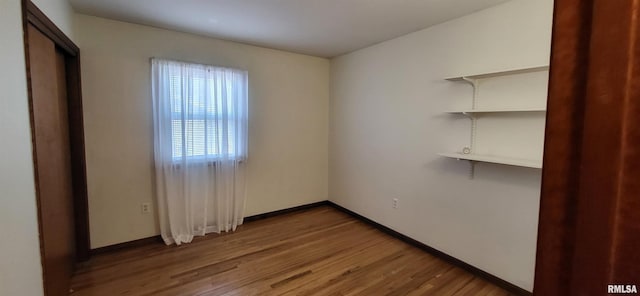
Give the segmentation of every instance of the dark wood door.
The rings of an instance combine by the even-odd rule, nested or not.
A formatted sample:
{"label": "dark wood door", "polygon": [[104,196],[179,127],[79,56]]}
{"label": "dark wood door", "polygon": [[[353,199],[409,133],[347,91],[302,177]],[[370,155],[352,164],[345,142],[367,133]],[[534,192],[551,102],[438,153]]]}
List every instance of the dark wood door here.
{"label": "dark wood door", "polygon": [[634,295],[640,286],[640,37],[640,1],[580,0],[555,0],[551,64],[545,145],[534,291],[534,295],[595,296],[630,292]]}
{"label": "dark wood door", "polygon": [[69,134],[69,120],[64,53],[57,49],[54,42],[30,24],[28,34],[29,56],[33,117],[33,130],[37,176],[40,225],[40,231],[45,290],[48,295],[68,295],[70,280],[73,270],[75,248],[74,231],[73,195],[71,161]]}

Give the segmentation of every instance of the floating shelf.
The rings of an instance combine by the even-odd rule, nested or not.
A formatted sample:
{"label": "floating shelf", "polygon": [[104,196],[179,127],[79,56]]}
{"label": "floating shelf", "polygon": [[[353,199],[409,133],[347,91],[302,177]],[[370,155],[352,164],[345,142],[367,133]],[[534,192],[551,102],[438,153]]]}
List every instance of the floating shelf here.
{"label": "floating shelf", "polygon": [[507,70],[494,72],[477,74],[465,75],[454,77],[445,78],[446,80],[453,81],[464,81],[468,79],[472,80],[495,77],[512,75],[521,74],[544,71],[548,70],[550,66],[536,66],[538,67],[523,68]]}
{"label": "floating shelf", "polygon": [[439,153],[438,155],[446,157],[460,160],[464,160],[484,162],[515,166],[542,169],[542,160],[534,160],[513,158],[472,154],[450,153]]}
{"label": "floating shelf", "polygon": [[501,109],[498,108],[494,109],[469,109],[451,110],[446,112],[449,113],[460,113],[464,114],[469,113],[497,113],[520,112],[546,112],[546,108],[516,108],[510,109],[512,108]]}

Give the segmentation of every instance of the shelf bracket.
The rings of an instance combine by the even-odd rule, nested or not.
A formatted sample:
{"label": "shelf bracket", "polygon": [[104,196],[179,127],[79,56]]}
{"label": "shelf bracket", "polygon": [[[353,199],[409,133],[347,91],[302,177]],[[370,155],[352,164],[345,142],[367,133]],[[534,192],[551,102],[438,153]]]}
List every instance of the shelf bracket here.
{"label": "shelf bracket", "polygon": [[476,115],[472,112],[461,112],[461,114],[470,118],[475,118]]}
{"label": "shelf bracket", "polygon": [[456,160],[461,161],[468,161],[470,166],[469,167],[469,179],[472,180],[474,179],[475,173],[475,169],[476,161],[472,160],[457,158],[456,159]]}
{"label": "shelf bracket", "polygon": [[472,180],[474,179],[475,173],[475,169],[476,161],[469,160],[470,165],[469,174],[469,179]]}
{"label": "shelf bracket", "polygon": [[[471,153],[474,153],[475,149],[477,122],[476,114],[465,112],[462,113],[471,120],[470,147]],[[479,81],[480,80],[466,77],[462,77],[462,80],[470,84],[473,88],[472,104],[471,109],[474,110],[477,108],[477,101],[479,93]],[[469,173],[469,177],[471,180],[474,179],[475,171],[475,167],[476,161],[469,161],[470,166]]]}
{"label": "shelf bracket", "polygon": [[479,91],[479,80],[466,77],[462,77],[462,80],[470,84],[473,88],[472,107],[473,110],[477,109],[476,108],[476,102],[478,97]]}
{"label": "shelf bracket", "polygon": [[473,85],[475,83],[476,79],[465,77],[460,78],[464,81],[465,81]]}

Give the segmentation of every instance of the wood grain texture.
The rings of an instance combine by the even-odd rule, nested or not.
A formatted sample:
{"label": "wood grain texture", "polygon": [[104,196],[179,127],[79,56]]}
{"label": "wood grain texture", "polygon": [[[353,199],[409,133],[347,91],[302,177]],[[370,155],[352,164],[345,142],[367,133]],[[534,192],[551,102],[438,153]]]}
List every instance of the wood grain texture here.
{"label": "wood grain texture", "polygon": [[640,218],[637,214],[640,210],[640,130],[638,118],[640,114],[640,37],[638,30],[640,26],[640,0],[616,1],[594,0],[593,5],[588,78],[586,87],[583,138],[579,194],[577,209],[576,247],[573,259],[571,286],[572,295],[598,295],[610,284],[626,283],[640,285]]}
{"label": "wood grain texture", "polygon": [[640,0],[626,1],[586,0],[556,0],[555,6],[546,136],[534,295],[605,295],[609,284],[640,284],[640,218],[637,214],[640,210],[640,133],[638,125],[640,107]]}
{"label": "wood grain texture", "polygon": [[532,295],[532,293],[478,268],[443,252],[405,235],[356,213],[330,201],[326,201],[328,205],[374,227],[375,228],[384,233],[422,250],[452,265],[462,269],[499,287],[515,295]]}
{"label": "wood grain texture", "polygon": [[63,295],[67,293],[73,268],[75,250],[73,208],[72,174],[70,154],[68,112],[64,55],[57,50],[54,43],[37,29],[29,24],[28,32],[30,49],[29,56],[31,75],[31,88],[34,124],[33,129],[34,133],[35,161],[38,165],[36,181],[40,192],[38,196],[41,247],[45,289],[48,295]]}
{"label": "wood grain texture", "polygon": [[191,244],[179,246],[166,246],[160,243],[96,256],[79,266],[72,282],[73,295],[360,295],[509,295],[506,291],[425,252],[379,231],[367,224],[328,206],[315,208],[257,221],[241,226],[236,233],[207,236],[196,240]]}
{"label": "wood grain texture", "polygon": [[[64,58],[66,85],[66,92],[68,111],[68,134],[70,147],[73,199],[75,231],[75,259],[81,261],[88,260],[90,243],[89,232],[88,203],[87,189],[83,115],[81,81],[80,50],[36,5],[29,0],[22,0],[22,9],[25,56],[30,57],[29,27],[33,27],[36,31],[45,36],[55,45],[56,50],[62,54]],[[35,122],[34,116],[32,75],[37,75],[38,71],[32,71],[29,58],[25,59],[27,77],[29,100],[30,119],[32,130],[32,139],[34,155],[34,172],[37,181],[38,174],[37,149],[34,126]],[[39,184],[36,183],[36,196],[40,196]],[[42,233],[42,221],[39,220],[39,227]]]}
{"label": "wood grain texture", "polygon": [[588,54],[581,49],[589,48],[592,7],[590,1],[572,0],[556,0],[553,21],[551,60],[546,121],[540,208],[538,233],[534,295],[569,295],[569,286],[571,263],[570,259],[574,253],[573,240],[575,236],[576,212],[575,206],[578,200],[579,172],[581,152],[578,148],[582,143],[584,119],[584,104],[583,99],[586,95],[586,90],[588,63]]}

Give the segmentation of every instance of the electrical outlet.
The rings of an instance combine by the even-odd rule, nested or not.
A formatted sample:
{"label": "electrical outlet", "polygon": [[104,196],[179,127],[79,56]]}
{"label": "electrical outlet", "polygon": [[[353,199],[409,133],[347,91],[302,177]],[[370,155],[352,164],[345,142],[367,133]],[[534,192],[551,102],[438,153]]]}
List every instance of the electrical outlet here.
{"label": "electrical outlet", "polygon": [[398,200],[399,199],[395,198],[394,197],[392,205],[394,209],[397,209],[398,207]]}
{"label": "electrical outlet", "polygon": [[150,203],[142,203],[141,206],[141,211],[144,215],[146,213],[150,213]]}

